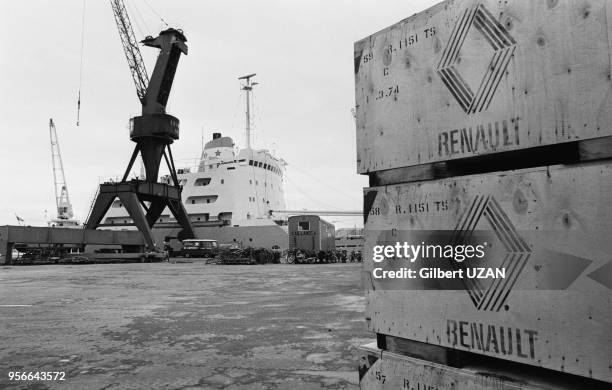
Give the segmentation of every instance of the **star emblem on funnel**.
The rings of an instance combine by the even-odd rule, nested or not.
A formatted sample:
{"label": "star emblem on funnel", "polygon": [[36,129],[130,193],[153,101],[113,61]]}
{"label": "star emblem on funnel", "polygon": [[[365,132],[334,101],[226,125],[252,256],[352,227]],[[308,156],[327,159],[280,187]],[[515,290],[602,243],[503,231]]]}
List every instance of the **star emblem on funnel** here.
{"label": "star emblem on funnel", "polygon": [[[507,68],[516,46],[516,42],[506,29],[483,5],[481,4],[470,9],[466,9],[455,25],[440,59],[436,71],[446,86],[464,111],[469,114],[486,110],[490,104],[498,86]],[[475,27],[483,36],[494,52],[478,87],[475,91],[464,79],[455,67],[460,61],[461,50],[469,31]]]}

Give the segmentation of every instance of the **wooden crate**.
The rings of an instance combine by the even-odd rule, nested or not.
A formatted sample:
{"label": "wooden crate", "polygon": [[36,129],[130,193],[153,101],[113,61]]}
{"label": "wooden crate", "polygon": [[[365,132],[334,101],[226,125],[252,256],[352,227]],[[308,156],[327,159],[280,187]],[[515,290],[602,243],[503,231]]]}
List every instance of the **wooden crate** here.
{"label": "wooden crate", "polygon": [[[554,166],[370,188],[364,190],[365,235],[363,277],[367,304],[366,315],[371,331],[384,334],[612,382],[612,206],[612,162],[600,162],[571,166]],[[508,270],[505,278],[477,280],[376,279],[371,272],[385,264],[410,268],[448,266],[443,263],[428,263],[423,259],[411,264],[389,260],[373,262],[373,248],[378,245],[408,242],[418,244],[431,238],[434,230],[462,240],[472,232],[488,235],[490,260],[487,264]]]}
{"label": "wooden crate", "polygon": [[610,56],[612,41],[612,2],[604,0],[549,0],[535,1],[513,0],[448,0],[354,43],[358,173],[364,173],[607,136],[612,135],[612,70]]}
{"label": "wooden crate", "polygon": [[360,347],[360,390],[369,390],[402,389],[407,390],[545,390],[605,389],[605,385],[592,381],[555,375],[548,375],[532,370],[484,363],[458,368],[447,366],[384,351],[372,344]]}

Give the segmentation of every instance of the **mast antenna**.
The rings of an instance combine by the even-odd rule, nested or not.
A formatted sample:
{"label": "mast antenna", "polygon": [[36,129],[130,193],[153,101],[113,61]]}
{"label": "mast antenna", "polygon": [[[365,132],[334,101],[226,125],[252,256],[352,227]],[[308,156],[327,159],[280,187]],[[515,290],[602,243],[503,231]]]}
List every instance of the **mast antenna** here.
{"label": "mast antenna", "polygon": [[246,93],[246,124],[245,128],[246,134],[246,148],[249,149],[251,148],[251,132],[250,109],[250,94],[252,91],[254,86],[259,84],[256,82],[252,82],[251,79],[257,74],[253,73],[248,75],[237,78],[240,80],[246,80],[245,82],[246,84],[241,85],[241,90],[244,90]]}

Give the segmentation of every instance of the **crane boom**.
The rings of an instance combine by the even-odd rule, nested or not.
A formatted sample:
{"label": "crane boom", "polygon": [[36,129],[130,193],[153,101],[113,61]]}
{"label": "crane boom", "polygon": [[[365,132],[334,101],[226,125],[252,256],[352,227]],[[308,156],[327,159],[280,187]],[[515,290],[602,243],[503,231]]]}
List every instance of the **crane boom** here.
{"label": "crane boom", "polygon": [[123,0],[110,0],[111,5],[119,32],[120,37],[124,51],[136,88],[139,100],[144,105],[146,101],[146,93],[149,82],[148,76],[137,41],[135,37],[131,23]]}
{"label": "crane boom", "polygon": [[51,148],[54,183],[55,187],[55,194],[58,220],[68,220],[73,218],[73,210],[70,201],[68,191],[61,155],[58,138],[53,120],[50,119],[49,125]]}

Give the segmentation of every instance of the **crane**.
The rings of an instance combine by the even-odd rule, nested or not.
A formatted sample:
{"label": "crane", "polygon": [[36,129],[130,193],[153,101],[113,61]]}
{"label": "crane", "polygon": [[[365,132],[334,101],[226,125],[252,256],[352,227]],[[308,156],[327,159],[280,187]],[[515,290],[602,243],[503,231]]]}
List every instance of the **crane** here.
{"label": "crane", "polygon": [[74,219],[73,209],[70,201],[60,149],[59,143],[55,126],[52,117],[49,122],[49,128],[51,149],[53,173],[57,216],[49,222],[54,226],[79,226],[79,221]]}
{"label": "crane", "polygon": [[[183,229],[178,236],[182,238],[195,238],[193,228],[181,200],[181,188],[179,184],[170,146],[179,136],[179,119],[166,113],[166,107],[181,53],[187,54],[186,38],[181,30],[171,28],[161,31],[157,37],[148,36],[140,42],[145,46],[160,49],[150,80],[123,0],[110,0],[111,5],[123,48],[142,109],[142,115],[130,118],[130,138],[136,145],[120,183],[102,183],[86,224],[87,229],[96,229],[115,198],[119,198],[137,227],[143,234],[148,250],[158,250],[151,229],[167,206]],[[128,182],[128,177],[135,161],[140,153],[145,171],[144,181],[133,180]],[[162,157],[167,164],[173,184],[157,183]]]}
{"label": "crane", "polygon": [[120,38],[136,89],[139,100],[144,105],[146,101],[145,99],[147,87],[149,80],[145,65],[136,39],[133,30],[130,19],[123,0],[110,0],[111,6],[119,32]]}

